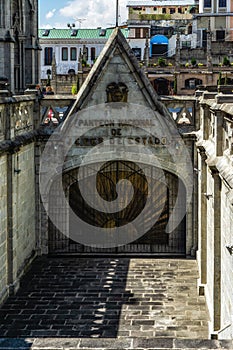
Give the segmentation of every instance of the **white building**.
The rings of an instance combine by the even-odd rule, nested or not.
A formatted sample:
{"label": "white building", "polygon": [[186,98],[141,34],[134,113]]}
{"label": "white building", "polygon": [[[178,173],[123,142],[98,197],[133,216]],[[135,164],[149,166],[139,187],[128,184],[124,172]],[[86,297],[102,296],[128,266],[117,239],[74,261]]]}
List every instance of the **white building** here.
{"label": "white building", "polygon": [[[68,74],[73,72],[78,73],[78,63],[80,52],[83,52],[83,48],[85,51],[85,55],[83,64],[92,65],[102,50],[113,29],[110,28],[106,29],[101,28],[93,29],[79,29],[75,28],[65,29],[39,29],[39,36],[40,44],[42,49],[41,54],[41,79],[46,79],[49,73],[52,69],[52,62],[53,54],[55,54],[56,66],[56,70],[57,74]],[[122,29],[124,35],[127,36],[127,29]]]}

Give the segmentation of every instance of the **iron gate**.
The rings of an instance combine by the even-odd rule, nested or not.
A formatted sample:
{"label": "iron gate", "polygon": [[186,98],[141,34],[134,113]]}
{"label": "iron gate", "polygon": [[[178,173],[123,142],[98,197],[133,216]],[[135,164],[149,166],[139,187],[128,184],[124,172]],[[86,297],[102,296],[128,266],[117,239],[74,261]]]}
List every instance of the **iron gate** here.
{"label": "iron gate", "polygon": [[[170,234],[166,233],[166,227],[171,213],[175,204],[177,193],[178,180],[176,176],[168,172],[164,172],[166,180],[166,186],[162,186],[156,175],[157,168],[148,165],[147,170],[147,177],[138,165],[132,162],[118,160],[120,161],[110,161],[104,164],[97,173],[93,169],[93,165],[88,167],[74,169],[63,175],[63,186],[71,208],[82,220],[92,225],[94,230],[95,227],[111,228],[112,227],[119,227],[133,221],[141,212],[144,207],[147,200],[150,200],[150,209],[144,216],[140,228],[143,233],[147,221],[156,217],[154,225],[139,238],[128,244],[114,248],[98,248],[86,246],[76,242],[61,233],[51,221],[49,221],[49,252],[53,254],[66,253],[77,253],[81,254],[96,253],[122,253],[185,254],[185,244],[186,240],[185,227],[185,217],[182,221]],[[121,179],[127,179],[132,183],[134,190],[134,194],[133,199],[129,202],[129,194],[126,190],[122,199],[124,203],[129,203],[125,208],[115,213],[107,213],[104,206],[108,202],[117,198],[116,185]],[[99,196],[105,200],[104,204],[100,203],[99,210],[92,208],[84,199],[80,191],[80,179],[85,180],[86,193],[91,197],[93,196],[92,187],[94,181]],[[66,204],[57,214],[60,220],[63,218],[69,222],[67,215]],[[150,199],[148,198],[148,185],[151,189]],[[159,211],[159,218],[156,218]],[[56,186],[55,182],[52,186]]]}

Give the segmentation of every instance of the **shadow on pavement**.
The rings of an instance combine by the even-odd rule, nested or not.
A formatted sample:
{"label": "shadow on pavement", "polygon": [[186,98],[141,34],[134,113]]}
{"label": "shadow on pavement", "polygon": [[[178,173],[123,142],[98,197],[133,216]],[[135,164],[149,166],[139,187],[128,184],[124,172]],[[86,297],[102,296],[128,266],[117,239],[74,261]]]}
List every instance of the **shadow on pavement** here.
{"label": "shadow on pavement", "polygon": [[138,302],[131,293],[125,289],[129,264],[130,259],[106,258],[51,258],[44,257],[34,260],[30,270],[22,280],[21,287],[16,295],[10,297],[0,310],[0,337],[20,338],[27,337],[107,337],[113,338],[117,337],[122,306],[126,304],[132,304]]}

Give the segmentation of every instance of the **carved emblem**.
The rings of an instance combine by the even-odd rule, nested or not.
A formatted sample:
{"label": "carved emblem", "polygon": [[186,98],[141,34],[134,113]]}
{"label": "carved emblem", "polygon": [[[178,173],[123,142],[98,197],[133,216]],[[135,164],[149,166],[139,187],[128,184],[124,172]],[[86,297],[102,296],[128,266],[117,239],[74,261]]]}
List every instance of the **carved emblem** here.
{"label": "carved emblem", "polygon": [[108,85],[106,90],[107,96],[107,102],[127,102],[128,96],[128,90],[127,86],[123,83],[121,82],[117,83],[113,82],[109,84]]}

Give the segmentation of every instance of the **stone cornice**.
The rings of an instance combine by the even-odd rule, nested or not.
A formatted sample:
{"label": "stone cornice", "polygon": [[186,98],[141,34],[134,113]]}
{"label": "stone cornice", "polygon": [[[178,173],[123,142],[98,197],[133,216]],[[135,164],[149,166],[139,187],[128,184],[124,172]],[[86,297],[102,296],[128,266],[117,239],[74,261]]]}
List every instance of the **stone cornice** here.
{"label": "stone cornice", "polygon": [[232,161],[230,156],[225,155],[219,156],[215,156],[215,151],[213,142],[209,140],[207,141],[204,140],[200,138],[200,136],[197,132],[197,137],[199,136],[199,138],[196,144],[202,158],[203,159],[205,160],[207,165],[211,171],[213,175],[218,174],[223,178],[228,185],[230,189],[233,189],[233,158],[232,156]]}

